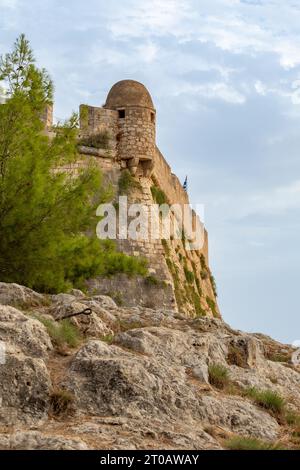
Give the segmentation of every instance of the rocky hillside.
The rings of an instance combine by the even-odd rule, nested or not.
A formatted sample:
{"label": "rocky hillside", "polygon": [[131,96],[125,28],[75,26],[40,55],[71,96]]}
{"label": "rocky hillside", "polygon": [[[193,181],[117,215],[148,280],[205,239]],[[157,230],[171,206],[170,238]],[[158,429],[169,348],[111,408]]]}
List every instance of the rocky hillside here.
{"label": "rocky hillside", "polygon": [[[87,297],[79,291],[53,296],[45,296],[18,285],[0,283],[0,382],[0,449],[159,449],[294,448],[300,448],[300,368],[291,362],[292,348],[278,343],[265,336],[234,331],[220,319],[201,317],[189,319],[173,311],[135,307],[118,307],[112,299],[106,296]],[[90,309],[84,314],[64,321],[62,317]]]}

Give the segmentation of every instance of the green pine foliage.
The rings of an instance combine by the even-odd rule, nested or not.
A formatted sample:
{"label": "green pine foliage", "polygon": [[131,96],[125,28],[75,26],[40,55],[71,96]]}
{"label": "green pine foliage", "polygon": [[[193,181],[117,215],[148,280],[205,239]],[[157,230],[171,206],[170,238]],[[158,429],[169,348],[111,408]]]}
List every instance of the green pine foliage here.
{"label": "green pine foliage", "polygon": [[116,272],[145,273],[146,269],[144,261],[137,260],[116,252],[114,243],[100,241],[96,237],[96,207],[112,198],[112,190],[104,187],[101,172],[92,162],[75,175],[65,171],[66,167],[78,160],[77,148],[78,118],[74,115],[67,121],[56,126],[54,138],[50,139],[43,131],[41,117],[46,107],[53,99],[53,85],[46,71],[37,68],[28,42],[22,34],[17,40],[13,52],[0,58],[0,82],[4,83],[8,91],[8,98],[5,104],[0,105],[0,280],[6,282],[16,282],[44,292],[55,292],[67,290],[72,286],[81,287],[86,279],[99,275],[111,274]]}

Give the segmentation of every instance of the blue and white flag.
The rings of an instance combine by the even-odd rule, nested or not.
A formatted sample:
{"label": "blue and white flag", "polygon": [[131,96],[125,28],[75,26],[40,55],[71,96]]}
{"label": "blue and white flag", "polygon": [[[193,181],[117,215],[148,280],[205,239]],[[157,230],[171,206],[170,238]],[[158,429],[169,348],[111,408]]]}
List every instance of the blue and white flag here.
{"label": "blue and white flag", "polygon": [[187,192],[188,188],[188,180],[187,175],[183,185],[183,189]]}

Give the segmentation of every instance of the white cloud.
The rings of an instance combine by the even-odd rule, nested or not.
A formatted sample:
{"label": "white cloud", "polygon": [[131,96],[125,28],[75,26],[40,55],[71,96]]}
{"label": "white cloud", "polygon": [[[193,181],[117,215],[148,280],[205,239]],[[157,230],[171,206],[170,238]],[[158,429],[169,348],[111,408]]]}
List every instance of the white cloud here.
{"label": "white cloud", "polygon": [[[258,215],[281,215],[290,210],[296,210],[300,209],[300,180],[294,180],[290,184],[273,188],[253,194],[244,194],[238,201],[237,215],[241,216]],[[232,203],[236,206],[236,203]]]}
{"label": "white cloud", "polygon": [[193,84],[187,83],[180,85],[177,89],[173,94],[176,96],[183,94],[190,94],[201,97],[207,99],[218,99],[229,103],[236,104],[244,104],[247,98],[231,86],[225,83],[219,82],[215,83],[197,84]]}
{"label": "white cloud", "polygon": [[140,60],[144,62],[149,63],[153,62],[158,56],[159,48],[152,42],[148,42],[137,46],[137,48],[139,55]]}
{"label": "white cloud", "polygon": [[175,36],[181,35],[181,26],[183,21],[191,15],[190,7],[187,1],[183,0],[143,0],[143,3],[139,0],[130,0],[119,6],[117,12],[112,14],[108,26],[109,29],[115,37],[142,37],[150,34],[162,36],[162,35],[171,34]]}
{"label": "white cloud", "polygon": [[278,56],[280,65],[285,69],[293,68],[300,64],[300,34],[299,29],[300,11],[297,5],[291,2],[282,2],[282,0],[267,0],[262,3],[253,3],[234,0],[202,0],[200,4],[195,0],[143,0],[130,0],[122,5],[117,11],[111,15],[109,22],[109,29],[115,37],[126,39],[133,37],[164,36],[173,36],[182,41],[197,39],[204,43],[210,42],[220,49],[236,54],[256,55],[266,53],[273,53]]}
{"label": "white cloud", "polygon": [[267,92],[266,86],[260,81],[259,80],[255,82],[254,86],[257,93],[261,95],[265,96]]}
{"label": "white cloud", "polygon": [[268,94],[273,94],[286,99],[290,101],[294,105],[300,105],[300,80],[298,79],[291,82],[287,81],[282,81],[275,86],[268,86],[264,83],[259,80],[255,82],[254,87],[258,95],[265,96]]}

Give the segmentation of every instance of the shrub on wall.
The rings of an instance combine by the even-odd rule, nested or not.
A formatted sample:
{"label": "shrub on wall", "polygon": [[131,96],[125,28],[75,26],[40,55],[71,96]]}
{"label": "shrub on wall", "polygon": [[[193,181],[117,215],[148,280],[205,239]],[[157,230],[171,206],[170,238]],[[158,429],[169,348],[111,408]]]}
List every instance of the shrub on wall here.
{"label": "shrub on wall", "polygon": [[206,300],[208,306],[212,312],[214,316],[214,317],[218,317],[218,314],[215,301],[208,296],[207,295]]}
{"label": "shrub on wall", "polygon": [[184,267],[185,276],[188,283],[192,284],[194,282],[195,278],[194,273],[191,271],[186,267]]}
{"label": "shrub on wall", "polygon": [[151,188],[151,191],[153,199],[158,205],[167,204],[168,202],[167,197],[163,190],[162,190],[158,187],[155,185],[154,184]]}
{"label": "shrub on wall", "polygon": [[122,171],[121,175],[118,182],[119,195],[128,195],[132,189],[140,189],[141,187],[139,182],[131,175],[130,171],[126,169],[126,170]]}
{"label": "shrub on wall", "polygon": [[105,149],[107,150],[109,148],[110,136],[108,132],[104,131],[102,132],[85,137],[81,138],[78,143],[79,144],[77,145],[90,147],[98,149]]}

